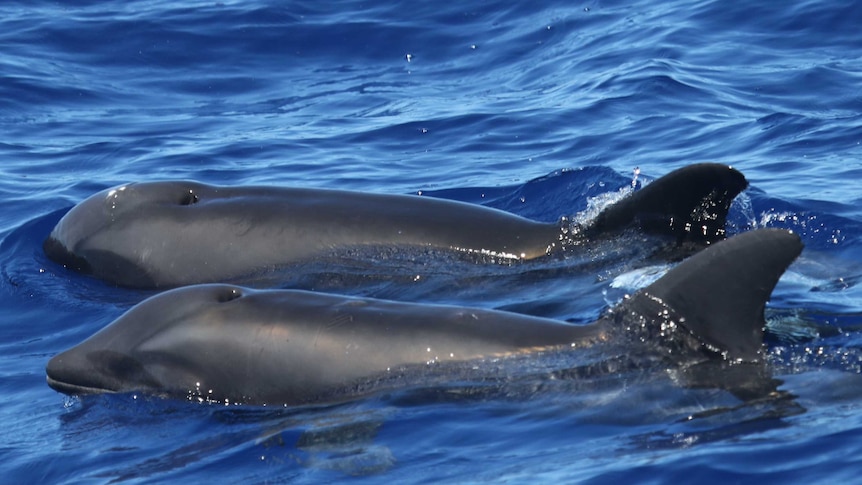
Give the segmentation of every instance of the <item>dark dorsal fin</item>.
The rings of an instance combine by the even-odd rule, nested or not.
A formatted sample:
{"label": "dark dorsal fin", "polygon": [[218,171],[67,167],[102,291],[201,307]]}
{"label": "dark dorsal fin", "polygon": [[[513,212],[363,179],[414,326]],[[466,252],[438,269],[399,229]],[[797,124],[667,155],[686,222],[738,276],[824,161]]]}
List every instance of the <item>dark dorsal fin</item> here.
{"label": "dark dorsal fin", "polygon": [[714,163],[701,163],[684,167],[655,180],[636,192],[603,210],[587,228],[588,234],[592,234],[623,230],[633,225],[649,233],[674,236],[679,244],[684,241],[707,243],[724,239],[726,216],[733,199],[749,184],[740,172],[728,166]]}
{"label": "dark dorsal fin", "polygon": [[626,309],[637,313],[649,320],[668,309],[670,317],[689,331],[705,346],[724,355],[729,360],[753,361],[758,359],[762,345],[765,322],[763,314],[765,305],[780,277],[802,250],[803,245],[797,235],[782,229],[761,229],[741,234],[710,246],[679,264],[657,281],[635,295],[624,303]]}

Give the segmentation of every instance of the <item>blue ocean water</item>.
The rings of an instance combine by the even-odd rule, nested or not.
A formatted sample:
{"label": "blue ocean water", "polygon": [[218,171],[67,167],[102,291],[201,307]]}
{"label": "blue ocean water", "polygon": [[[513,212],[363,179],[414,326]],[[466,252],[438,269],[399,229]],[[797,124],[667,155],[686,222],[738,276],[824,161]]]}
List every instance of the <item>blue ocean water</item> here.
{"label": "blue ocean water", "polygon": [[[0,412],[0,476],[9,483],[215,482],[270,483],[362,482],[831,483],[857,480],[862,442],[862,46],[857,39],[862,7],[852,0],[746,4],[713,0],[546,2],[388,2],[140,1],[8,1],[0,5],[0,304],[0,389],[6,401]],[[731,233],[766,226],[791,228],[802,236],[807,248],[779,284],[769,308],[769,357],[782,396],[743,405],[721,390],[681,389],[667,375],[627,370],[587,389],[544,382],[456,398],[431,391],[418,396],[378,395],[335,406],[279,410],[201,405],[135,396],[63,397],[45,385],[44,366],[50,357],[91,335],[150,293],[114,288],[56,266],[43,255],[40,243],[64,212],[99,189],[131,181],[184,178],[222,184],[302,185],[395,193],[418,193],[482,203],[544,221],[575,214],[630,183],[636,166],[647,180],[699,160],[727,163],[743,171],[752,185],[731,208]],[[560,264],[541,267],[496,268],[478,276],[443,272],[418,285],[403,281],[323,285],[325,289],[410,300],[456,302],[588,323],[645,277],[622,264],[575,277]]]}

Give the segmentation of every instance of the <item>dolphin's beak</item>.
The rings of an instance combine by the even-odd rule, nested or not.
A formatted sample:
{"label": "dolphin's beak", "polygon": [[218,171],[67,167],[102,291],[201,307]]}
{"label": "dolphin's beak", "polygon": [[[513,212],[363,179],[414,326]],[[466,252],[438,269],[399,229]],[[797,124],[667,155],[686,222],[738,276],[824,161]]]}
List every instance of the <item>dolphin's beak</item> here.
{"label": "dolphin's beak", "polygon": [[47,382],[49,386],[59,392],[71,395],[92,394],[107,391],[96,382],[94,372],[86,372],[87,366],[81,352],[76,352],[72,349],[57,355],[50,360],[46,366]]}
{"label": "dolphin's beak", "polygon": [[119,352],[103,350],[89,351],[79,346],[68,350],[52,358],[46,366],[47,381],[50,387],[60,392],[72,395],[119,392],[154,387],[155,381],[138,360]]}

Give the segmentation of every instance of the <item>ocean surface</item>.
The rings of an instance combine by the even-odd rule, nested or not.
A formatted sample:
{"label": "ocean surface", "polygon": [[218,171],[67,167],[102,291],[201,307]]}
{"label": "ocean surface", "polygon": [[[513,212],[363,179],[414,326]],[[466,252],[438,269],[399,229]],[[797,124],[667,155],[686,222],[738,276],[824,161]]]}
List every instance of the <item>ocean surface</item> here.
{"label": "ocean surface", "polygon": [[[855,483],[862,468],[862,41],[862,5],[856,1],[724,2],[716,0],[538,2],[190,1],[4,1],[0,5],[0,205],[0,481],[7,483],[332,483]],[[492,206],[539,220],[585,215],[632,182],[637,168],[642,182],[702,160],[726,163],[742,171],[752,184],[731,207],[730,233],[761,227],[786,227],[800,234],[807,248],[782,279],[767,309],[769,365],[780,385],[774,398],[744,403],[723,390],[681,388],[661,370],[624,369],[593,381],[563,385],[536,374],[530,380],[486,391],[475,381],[433,385],[406,393],[381,393],[337,405],[279,409],[172,401],[136,395],[65,397],[46,386],[44,367],[51,356],[78,343],[153,293],[117,288],[69,271],[45,258],[40,243],[68,208],[101,189],[132,181],[190,179],[216,184],[320,187],[446,197]],[[312,290],[498,308],[586,324],[667,267],[638,267],[636,248],[617,247],[614,261],[572,271],[564,261],[473,269],[421,260],[385,279],[386,268],[345,268],[350,277],[315,280]]]}

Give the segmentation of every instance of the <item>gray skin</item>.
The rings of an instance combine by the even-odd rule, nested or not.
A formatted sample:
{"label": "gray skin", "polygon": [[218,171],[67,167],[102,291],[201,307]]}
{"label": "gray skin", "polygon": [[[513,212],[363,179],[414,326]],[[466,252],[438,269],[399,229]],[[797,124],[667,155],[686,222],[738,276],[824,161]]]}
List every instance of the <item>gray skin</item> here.
{"label": "gray skin", "polygon": [[[200,285],[171,290],[147,299],[79,345],[52,358],[47,365],[47,383],[56,390],[72,395],[111,392],[139,392],[167,397],[209,399],[220,402],[289,405],[337,401],[352,397],[374,382],[410,366],[422,366],[430,362],[463,362],[545,350],[576,349],[606,341],[619,340],[639,328],[649,344],[671,347],[677,355],[699,354],[701,361],[755,362],[761,359],[765,303],[782,273],[803,249],[799,237],[785,230],[766,229],[746,233],[713,245],[679,264],[656,282],[627,299],[594,324],[582,325],[498,311],[348,297],[293,290],[252,290],[232,285]],[[422,372],[412,374],[421,384]]]}
{"label": "gray skin", "polygon": [[265,276],[287,265],[343,254],[358,247],[427,248],[458,251],[514,260],[528,260],[554,253],[567,245],[574,245],[633,227],[674,238],[678,242],[690,241],[706,244],[723,238],[726,213],[733,198],[748,185],[740,172],[720,164],[697,164],[680,169],[656,180],[607,209],[587,226],[571,228],[568,222],[541,223],[482,206],[421,196],[375,194],[334,190],[261,187],[221,187],[186,181],[134,183],[102,191],[76,205],[61,219],[43,245],[48,257],[66,266],[120,286],[147,288],[162,288],[193,284],[247,280]]}

